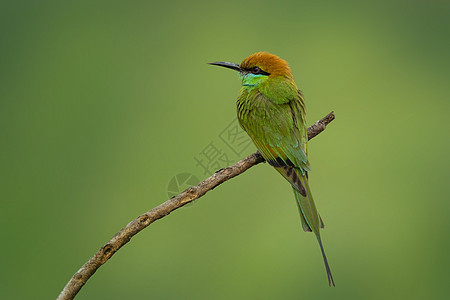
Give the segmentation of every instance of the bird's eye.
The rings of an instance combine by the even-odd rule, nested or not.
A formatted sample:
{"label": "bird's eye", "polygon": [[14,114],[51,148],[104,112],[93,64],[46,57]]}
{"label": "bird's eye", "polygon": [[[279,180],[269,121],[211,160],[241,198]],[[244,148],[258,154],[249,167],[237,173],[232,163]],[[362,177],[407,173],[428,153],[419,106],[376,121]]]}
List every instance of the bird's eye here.
{"label": "bird's eye", "polygon": [[261,72],[261,69],[258,67],[256,66],[251,69],[252,73],[257,74]]}

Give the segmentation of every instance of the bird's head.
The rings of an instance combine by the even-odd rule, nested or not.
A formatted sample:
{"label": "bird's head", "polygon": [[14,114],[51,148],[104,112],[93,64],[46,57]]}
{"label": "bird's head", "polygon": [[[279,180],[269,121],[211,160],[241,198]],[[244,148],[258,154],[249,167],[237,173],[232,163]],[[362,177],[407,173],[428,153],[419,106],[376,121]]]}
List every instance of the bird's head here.
{"label": "bird's head", "polygon": [[214,62],[208,64],[229,68],[238,71],[244,87],[252,89],[259,86],[264,83],[273,78],[285,78],[289,80],[293,80],[292,74],[287,62],[275,55],[265,52],[258,52],[249,56],[242,61],[240,65],[229,62]]}

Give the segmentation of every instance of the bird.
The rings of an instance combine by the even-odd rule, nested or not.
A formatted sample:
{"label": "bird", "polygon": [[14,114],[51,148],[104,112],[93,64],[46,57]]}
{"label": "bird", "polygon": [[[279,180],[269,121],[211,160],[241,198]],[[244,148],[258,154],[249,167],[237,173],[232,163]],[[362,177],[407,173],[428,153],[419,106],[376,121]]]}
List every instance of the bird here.
{"label": "bird", "polygon": [[247,57],[239,64],[228,62],[212,62],[207,64],[223,67],[237,71],[242,82],[242,86],[236,102],[237,108],[237,117],[240,125],[251,139],[264,159],[273,167],[291,184],[299,210],[302,227],[305,232],[313,232],[317,239],[322,255],[328,279],[329,286],[335,286],[334,280],[331,271],[324,249],[319,230],[325,227],[315,205],[308,182],[308,173],[312,170],[307,154],[307,145],[308,139],[306,119],[306,109],[303,95],[297,86],[288,63],[276,55],[266,52],[257,52]]}

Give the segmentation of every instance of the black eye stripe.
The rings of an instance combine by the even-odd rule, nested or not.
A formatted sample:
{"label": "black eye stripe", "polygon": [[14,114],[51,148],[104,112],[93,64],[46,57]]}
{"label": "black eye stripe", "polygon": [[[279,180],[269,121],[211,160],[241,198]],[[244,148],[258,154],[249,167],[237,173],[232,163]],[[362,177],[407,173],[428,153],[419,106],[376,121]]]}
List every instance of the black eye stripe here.
{"label": "black eye stripe", "polygon": [[[246,68],[245,71],[248,71],[246,72],[254,74],[259,75],[264,75],[268,76],[271,74],[269,73],[264,71],[260,68],[255,66],[255,67],[250,68]],[[254,68],[258,68],[258,71],[254,70]]]}

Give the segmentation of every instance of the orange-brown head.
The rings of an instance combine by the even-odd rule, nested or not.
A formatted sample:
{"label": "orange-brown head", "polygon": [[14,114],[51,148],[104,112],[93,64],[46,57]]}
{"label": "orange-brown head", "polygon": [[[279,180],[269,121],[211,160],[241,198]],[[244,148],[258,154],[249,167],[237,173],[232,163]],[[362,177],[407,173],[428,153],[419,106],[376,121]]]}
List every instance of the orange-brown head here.
{"label": "orange-brown head", "polygon": [[239,68],[246,70],[250,72],[259,70],[254,67],[256,67],[267,73],[272,77],[279,76],[283,76],[292,77],[291,71],[287,62],[277,56],[267,52],[258,52],[249,56],[242,61]]}
{"label": "orange-brown head", "polygon": [[287,62],[275,55],[265,52],[257,52],[244,59],[240,65],[229,62],[214,62],[210,64],[229,68],[238,71],[241,79],[243,88],[249,91],[256,89],[268,97],[273,98],[277,95],[282,95],[283,98],[293,98],[298,92],[292,74]]}
{"label": "orange-brown head", "polygon": [[228,62],[214,62],[208,64],[220,66],[232,69],[238,71],[242,73],[252,73],[255,75],[264,75],[272,77],[281,76],[292,77],[291,71],[287,62],[277,56],[267,52],[258,52],[249,56],[242,61],[240,65],[234,63]]}

